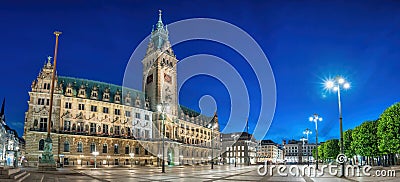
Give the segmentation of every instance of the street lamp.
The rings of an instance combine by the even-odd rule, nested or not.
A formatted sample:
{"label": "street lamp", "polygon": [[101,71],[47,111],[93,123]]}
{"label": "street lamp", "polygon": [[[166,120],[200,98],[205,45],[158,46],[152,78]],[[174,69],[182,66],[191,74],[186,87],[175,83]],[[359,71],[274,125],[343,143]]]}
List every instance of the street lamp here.
{"label": "street lamp", "polygon": [[157,111],[160,112],[161,112],[162,116],[162,173],[165,173],[165,164],[164,160],[165,156],[164,157],[165,153],[165,148],[164,144],[165,140],[165,126],[164,122],[165,118],[165,109],[169,106],[168,103],[162,102],[162,103],[157,105]]}
{"label": "street lamp", "polygon": [[[344,154],[343,134],[342,119],[341,97],[340,92],[341,86],[346,90],[350,88],[350,83],[346,82],[346,81],[343,77],[337,76],[335,79],[331,80],[327,80],[325,83],[325,87],[330,90],[337,91],[338,97],[338,104],[339,114],[340,132],[340,150],[341,154]],[[345,164],[343,162],[342,165],[342,172],[340,177],[343,177],[344,175]]]}
{"label": "street lamp", "polygon": [[212,170],[214,165],[213,155],[213,151],[214,147],[213,138],[214,122],[214,118],[209,124],[208,127],[211,128],[211,150],[212,148],[211,153],[211,168]]}
{"label": "street lamp", "polygon": [[180,160],[180,165],[183,165],[183,155],[181,155],[179,156]]}
{"label": "street lamp", "polygon": [[[79,162],[81,165],[82,166],[83,161],[82,160],[84,156],[85,155],[79,155]],[[78,161],[77,160],[77,162],[78,162]]]}
{"label": "street lamp", "polygon": [[107,163],[109,167],[109,162],[110,156],[108,155],[106,157],[107,159]]}
{"label": "street lamp", "polygon": [[321,122],[323,120],[322,117],[321,117],[317,114],[312,115],[314,116],[309,117],[309,121],[313,122],[315,123],[316,137],[316,149],[315,147],[316,151],[316,169],[318,169],[318,122]]}
{"label": "street lamp", "polygon": [[[304,132],[303,130],[303,135],[304,133],[307,137],[307,142],[309,138],[308,136],[313,133],[312,132],[311,130],[307,128]],[[309,149],[308,151],[309,147],[307,147],[306,152],[307,150],[307,154],[308,160],[307,158],[308,161],[307,162],[309,167],[310,156],[309,153]]]}
{"label": "street lamp", "polygon": [[134,166],[132,165],[133,163],[133,159],[135,154],[133,153],[129,153],[129,154],[131,161],[131,168]]}
{"label": "street lamp", "polygon": [[[304,149],[305,141],[307,141],[307,139],[303,137],[299,140],[302,141],[302,151],[301,149],[302,153],[302,157],[304,154],[304,150],[303,152]],[[302,159],[302,164],[303,162],[303,157]]]}
{"label": "street lamp", "polygon": [[99,152],[95,151],[92,153],[94,156],[94,166],[95,170],[97,166],[96,167],[97,163],[96,158],[98,154],[99,156]]}

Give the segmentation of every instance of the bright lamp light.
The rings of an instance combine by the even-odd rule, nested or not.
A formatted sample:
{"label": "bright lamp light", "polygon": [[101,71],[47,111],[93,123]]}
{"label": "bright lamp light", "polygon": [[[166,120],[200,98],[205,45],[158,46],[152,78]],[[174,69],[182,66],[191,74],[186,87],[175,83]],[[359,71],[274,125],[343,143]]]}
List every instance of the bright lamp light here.
{"label": "bright lamp light", "polygon": [[342,84],[346,81],[342,78],[339,78],[338,81],[339,84]]}
{"label": "bright lamp light", "polygon": [[329,80],[325,82],[325,87],[329,89],[333,87],[334,87],[334,82],[331,80]]}
{"label": "bright lamp light", "polygon": [[313,117],[309,117],[309,121],[313,121],[315,119]]}
{"label": "bright lamp light", "polygon": [[349,89],[350,88],[350,84],[348,83],[346,83],[342,86],[346,89]]}

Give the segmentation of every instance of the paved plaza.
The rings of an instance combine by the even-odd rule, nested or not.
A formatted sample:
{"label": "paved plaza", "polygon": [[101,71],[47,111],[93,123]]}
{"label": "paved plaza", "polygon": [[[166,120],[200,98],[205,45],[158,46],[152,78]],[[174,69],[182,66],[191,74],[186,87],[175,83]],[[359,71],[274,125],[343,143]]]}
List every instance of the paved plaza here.
{"label": "paved plaza", "polygon": [[62,168],[54,172],[40,172],[35,169],[26,169],[32,174],[24,181],[31,182],[56,182],[89,181],[112,182],[143,181],[189,181],[193,182],[208,181],[298,181],[304,182],[321,181],[325,182],[364,181],[372,181],[376,182],[381,181],[400,181],[400,178],[390,177],[362,177],[340,178],[336,176],[326,175],[319,177],[298,176],[296,177],[288,175],[289,176],[278,176],[276,169],[273,176],[260,176],[257,171],[258,166],[241,166],[226,165],[222,166],[215,166],[214,170],[210,170],[210,166],[196,166],[174,167],[166,167],[166,174],[161,173],[161,168],[155,167],[144,167],[122,168],[103,168],[99,169],[87,168]]}

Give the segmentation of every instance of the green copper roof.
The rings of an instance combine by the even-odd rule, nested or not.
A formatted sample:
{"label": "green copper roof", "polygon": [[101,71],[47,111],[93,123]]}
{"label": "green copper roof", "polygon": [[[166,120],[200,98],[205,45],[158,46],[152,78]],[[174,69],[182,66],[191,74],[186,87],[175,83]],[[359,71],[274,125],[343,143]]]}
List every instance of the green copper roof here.
{"label": "green copper roof", "polygon": [[58,83],[63,85],[63,90],[64,92],[67,86],[69,82],[70,84],[71,82],[74,92],[74,96],[76,96],[76,92],[79,90],[82,85],[85,87],[86,93],[87,98],[89,98],[91,92],[94,87],[97,87],[98,91],[98,100],[102,100],[102,97],[105,90],[107,87],[110,91],[110,97],[109,102],[114,102],[114,97],[118,90],[119,91],[121,95],[121,104],[124,104],[125,100],[125,96],[129,93],[131,98],[131,103],[134,103],[135,99],[139,97],[142,106],[144,106],[145,96],[143,92],[129,88],[113,84],[97,81],[79,78],[69,77],[63,76],[59,76],[58,79]]}

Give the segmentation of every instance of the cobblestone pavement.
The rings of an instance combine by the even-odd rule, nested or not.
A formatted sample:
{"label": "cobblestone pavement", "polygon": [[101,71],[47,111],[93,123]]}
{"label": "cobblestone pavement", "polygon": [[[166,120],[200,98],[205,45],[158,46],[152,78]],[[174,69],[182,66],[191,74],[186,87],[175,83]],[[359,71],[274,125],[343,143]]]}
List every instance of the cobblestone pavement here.
{"label": "cobblestone pavement", "polygon": [[[212,171],[209,166],[200,166],[170,167],[166,167],[166,173],[161,173],[161,168],[155,167],[144,167],[122,168],[103,168],[99,169],[87,168],[62,168],[54,172],[40,172],[35,169],[26,169],[32,174],[24,181],[31,182],[62,182],[66,181],[71,182],[78,182],[83,181],[87,182],[94,181],[106,182],[151,181],[190,181],[194,182],[201,181],[283,181],[302,181],[306,182],[319,181],[327,182],[356,181],[372,181],[376,182],[381,181],[400,181],[400,179],[395,177],[358,177],[340,178],[336,176],[329,175],[326,172],[323,176],[315,177],[309,177],[308,175],[300,176],[291,176],[293,175],[279,176],[275,168],[273,171],[273,175],[260,176],[257,171],[258,166],[241,166],[226,165],[222,166],[215,166]],[[374,175],[374,170],[370,172]]]}

